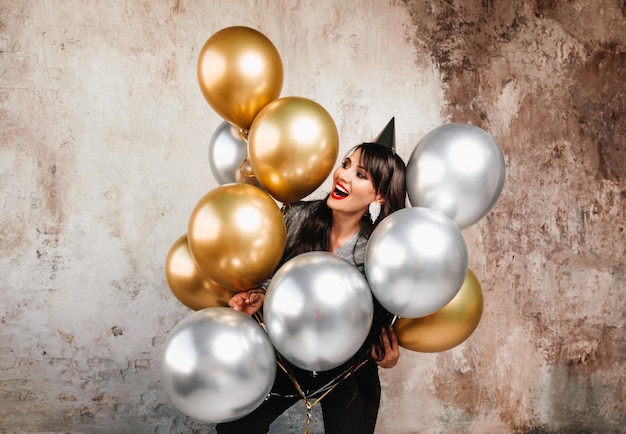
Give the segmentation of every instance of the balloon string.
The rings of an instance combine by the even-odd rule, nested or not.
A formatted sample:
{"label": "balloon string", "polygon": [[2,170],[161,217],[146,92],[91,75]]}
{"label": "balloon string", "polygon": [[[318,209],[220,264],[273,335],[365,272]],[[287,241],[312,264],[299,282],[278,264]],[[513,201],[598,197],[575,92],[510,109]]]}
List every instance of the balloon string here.
{"label": "balloon string", "polygon": [[397,316],[399,315],[394,315],[390,323],[390,326],[393,326],[399,317]]}
{"label": "balloon string", "polygon": [[[341,374],[334,378],[319,389],[312,393],[306,394],[303,391],[293,373],[285,366],[279,353],[276,353],[277,357],[277,365],[286,373],[304,402],[307,413],[307,417],[305,430],[305,434],[309,434],[309,428],[312,416],[312,408],[316,405],[333,390],[336,386],[349,377],[364,365],[368,360],[366,359],[361,362],[354,368],[349,368]],[[313,402],[309,401],[309,396],[314,396],[323,391],[325,391]]]}
{"label": "balloon string", "polygon": [[246,142],[246,144],[248,143],[249,129],[245,128],[241,128],[239,131],[239,134],[240,138]]}
{"label": "balloon string", "polygon": [[339,375],[331,380],[327,383],[315,391],[309,394],[310,396],[314,396],[323,392],[323,394],[316,402],[320,400],[332,390],[336,386],[342,381],[349,377],[351,374],[357,370],[367,362],[368,359],[364,360],[353,369],[353,366],[347,369]]}
{"label": "balloon string", "polygon": [[264,322],[264,320],[261,314],[257,311],[252,316],[263,329],[267,334],[267,328]]}
{"label": "balloon string", "polygon": [[310,425],[312,417],[312,406],[313,406],[310,402],[305,399],[306,414],[307,414],[305,429],[305,434],[309,434]]}
{"label": "balloon string", "polygon": [[[309,434],[309,429],[312,418],[312,408],[316,405],[333,390],[336,386],[349,377],[367,363],[368,359],[366,358],[354,367],[350,367],[321,387],[313,392],[308,394],[303,391],[297,379],[291,370],[285,365],[281,355],[276,350],[276,363],[287,375],[293,384],[300,397],[303,399],[307,413],[307,417],[305,430],[305,434]],[[262,315],[258,312],[252,315],[254,318],[263,328],[267,332]],[[308,398],[320,393],[322,393],[313,403]],[[270,395],[278,395],[274,393],[270,393]]]}

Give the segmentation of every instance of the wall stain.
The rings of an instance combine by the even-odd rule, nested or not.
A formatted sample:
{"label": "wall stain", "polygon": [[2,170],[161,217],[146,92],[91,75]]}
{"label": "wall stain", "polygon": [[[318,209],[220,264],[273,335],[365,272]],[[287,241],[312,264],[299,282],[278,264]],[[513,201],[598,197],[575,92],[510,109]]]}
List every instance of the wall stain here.
{"label": "wall stain", "polygon": [[183,0],[175,0],[175,4],[173,8],[173,12],[176,14],[180,14],[185,12],[185,8],[183,2]]}
{"label": "wall stain", "polygon": [[75,336],[71,333],[68,333],[61,330],[57,329],[57,333],[67,344],[71,346],[73,345]]}
{"label": "wall stain", "polygon": [[[621,402],[625,379],[609,375],[623,362],[626,349],[622,328],[615,327],[615,308],[623,299],[625,242],[614,233],[623,234],[626,182],[626,56],[622,20],[625,2],[524,1],[496,2],[487,0],[459,1],[404,0],[404,4],[415,24],[420,53],[426,51],[441,73],[445,98],[444,115],[449,121],[470,123],[491,132],[507,157],[507,184],[496,209],[486,217],[482,233],[484,254],[495,259],[495,270],[490,273],[495,306],[511,308],[514,315],[494,311],[490,320],[509,326],[492,340],[470,348],[483,356],[474,360],[475,369],[459,373],[453,356],[443,353],[437,358],[437,375],[432,379],[438,400],[458,411],[449,417],[463,425],[498,407],[500,420],[513,432],[525,433],[580,432],[608,432],[620,422],[606,414],[623,415],[611,401]],[[492,354],[505,344],[508,333],[518,329],[529,332],[529,355],[539,353],[544,359],[524,361],[530,366],[542,364],[550,373],[548,384],[529,383],[526,390],[481,376],[481,364],[497,363]],[[547,395],[547,424],[533,408],[533,401]],[[517,107],[506,119],[498,108],[505,97],[509,107]],[[604,307],[587,312],[591,300]],[[602,295],[592,296],[593,288],[604,288]],[[507,360],[503,363],[515,366],[518,360]],[[483,328],[482,334],[494,336]]]}
{"label": "wall stain", "polygon": [[618,182],[624,181],[626,177],[626,90],[624,86],[624,77],[626,77],[626,51],[621,50],[614,44],[603,44],[590,54],[589,58],[575,76],[575,85],[571,87],[572,110],[577,114],[580,138],[595,145],[599,163],[597,178]]}

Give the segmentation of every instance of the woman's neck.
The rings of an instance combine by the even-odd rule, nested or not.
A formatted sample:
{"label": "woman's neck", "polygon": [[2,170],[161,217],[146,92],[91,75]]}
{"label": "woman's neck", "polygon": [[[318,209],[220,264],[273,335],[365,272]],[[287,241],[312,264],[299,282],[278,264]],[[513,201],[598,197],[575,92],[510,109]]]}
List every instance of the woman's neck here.
{"label": "woman's neck", "polygon": [[333,252],[337,250],[358,232],[361,226],[361,214],[346,214],[332,210],[333,221],[330,232],[330,251]]}

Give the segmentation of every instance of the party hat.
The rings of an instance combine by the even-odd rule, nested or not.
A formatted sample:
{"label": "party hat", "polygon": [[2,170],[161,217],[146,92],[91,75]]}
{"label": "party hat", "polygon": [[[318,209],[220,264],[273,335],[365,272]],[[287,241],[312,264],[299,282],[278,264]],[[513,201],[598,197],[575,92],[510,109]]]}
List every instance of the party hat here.
{"label": "party hat", "polygon": [[395,152],[395,117],[392,117],[391,119],[383,130],[373,142],[386,147]]}

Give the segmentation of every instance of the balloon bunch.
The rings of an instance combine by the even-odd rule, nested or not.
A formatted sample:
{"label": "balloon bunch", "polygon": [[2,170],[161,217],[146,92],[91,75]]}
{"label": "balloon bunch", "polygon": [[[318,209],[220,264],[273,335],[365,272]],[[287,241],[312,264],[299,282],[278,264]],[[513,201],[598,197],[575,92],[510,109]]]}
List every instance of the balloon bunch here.
{"label": "balloon bunch", "polygon": [[[227,27],[210,36],[200,51],[197,68],[199,86],[208,104],[224,119],[211,137],[209,145],[210,168],[219,186],[205,194],[192,210],[186,233],[174,242],[166,258],[165,273],[171,291],[179,301],[196,312],[177,323],[166,341],[162,361],[162,385],[180,411],[201,421],[213,423],[239,419],[259,406],[270,391],[282,356],[298,367],[313,371],[332,370],[351,358],[366,339],[373,319],[373,297],[398,318],[396,329],[401,347],[420,352],[445,351],[463,342],[476,328],[482,314],[483,302],[480,284],[468,265],[468,250],[460,230],[477,222],[494,206],[502,190],[505,176],[503,155],[488,133],[466,124],[448,124],[431,131],[416,145],[407,164],[407,189],[411,206],[389,215],[374,230],[366,247],[365,277],[350,263],[328,252],[308,252],[291,259],[276,271],[285,247],[286,227],[278,201],[288,206],[315,191],[329,175],[338,156],[338,131],[329,113],[314,101],[300,97],[282,97],[283,65],[277,50],[266,36],[248,27]],[[263,304],[267,333],[257,321],[226,306],[234,293],[256,288],[273,275]]]}
{"label": "balloon bunch", "polygon": [[384,307],[399,318],[396,325],[399,344],[406,349],[421,352],[438,352],[450,349],[465,341],[474,331],[482,317],[483,297],[481,287],[474,273],[468,267],[468,252],[461,230],[475,223],[485,216],[495,204],[503,189],[505,177],[505,160],[498,146],[484,130],[468,124],[452,123],[435,128],[420,140],[410,156],[407,165],[407,191],[412,207],[395,212],[380,223],[371,235],[366,252],[365,270],[373,294]]}
{"label": "balloon bunch", "polygon": [[314,191],[329,176],[338,155],[339,141],[337,128],[331,116],[321,105],[307,98],[293,96],[279,98],[283,82],[283,68],[279,53],[269,39],[259,32],[247,27],[236,26],[220,30],[208,39],[201,50],[198,63],[198,79],[203,95],[211,107],[225,119],[212,136],[209,148],[211,160],[211,169],[217,181],[223,183],[242,181],[260,186],[278,201],[289,204],[301,199]]}
{"label": "balloon bunch", "polygon": [[258,323],[242,313],[225,308],[234,293],[258,287],[275,271],[285,248],[286,230],[282,212],[276,201],[290,204],[312,193],[329,175],[337,158],[339,143],[337,128],[329,113],[316,102],[302,97],[280,97],[283,81],[283,65],[277,49],[267,37],[252,28],[237,26],[222,29],[211,36],[201,49],[197,65],[197,76],[202,94],[211,107],[224,119],[210,139],[209,150],[210,169],[220,185],[203,196],[192,210],[187,232],[172,245],[166,258],[165,271],[168,284],[175,297],[186,306],[197,311],[176,325],[167,340],[162,360],[162,377],[165,390],[180,411],[205,422],[223,422],[241,417],[258,407],[269,392],[275,378],[276,362],[274,348],[268,336]]}

